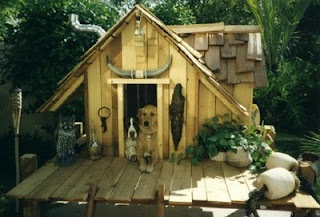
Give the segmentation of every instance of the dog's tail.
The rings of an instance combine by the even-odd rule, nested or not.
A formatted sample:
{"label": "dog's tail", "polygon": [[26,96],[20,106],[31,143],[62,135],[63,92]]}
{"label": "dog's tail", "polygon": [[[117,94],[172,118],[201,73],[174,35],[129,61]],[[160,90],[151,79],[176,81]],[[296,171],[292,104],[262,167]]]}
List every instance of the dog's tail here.
{"label": "dog's tail", "polygon": [[246,202],[245,210],[246,212],[246,216],[251,217],[251,216],[258,217],[259,217],[259,215],[256,210],[257,202],[264,198],[264,193],[268,190],[266,186],[265,185],[260,189],[256,189],[254,190],[249,193],[249,198]]}

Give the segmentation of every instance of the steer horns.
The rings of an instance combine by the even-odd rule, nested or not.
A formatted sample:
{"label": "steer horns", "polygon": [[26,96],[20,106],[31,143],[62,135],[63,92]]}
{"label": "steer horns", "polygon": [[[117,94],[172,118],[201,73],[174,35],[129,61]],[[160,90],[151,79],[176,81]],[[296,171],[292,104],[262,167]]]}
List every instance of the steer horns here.
{"label": "steer horns", "polygon": [[111,64],[110,60],[109,62],[109,58],[107,55],[107,64],[111,71],[117,75],[122,77],[131,78],[149,78],[157,76],[161,74],[167,70],[170,66],[172,62],[172,55],[170,55],[168,60],[166,64],[161,67],[158,68],[153,70],[125,70],[117,67]]}

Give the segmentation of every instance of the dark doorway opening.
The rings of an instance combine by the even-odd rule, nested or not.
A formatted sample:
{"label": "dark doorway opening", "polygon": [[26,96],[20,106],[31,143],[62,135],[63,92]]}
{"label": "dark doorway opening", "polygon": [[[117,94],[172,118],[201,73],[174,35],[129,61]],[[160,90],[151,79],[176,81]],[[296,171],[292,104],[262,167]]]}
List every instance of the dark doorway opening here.
{"label": "dark doorway opening", "polygon": [[145,106],[146,105],[151,104],[157,106],[157,86],[154,84],[129,84],[125,85],[125,115],[126,119],[128,119],[131,117],[136,117],[139,108],[141,108]]}

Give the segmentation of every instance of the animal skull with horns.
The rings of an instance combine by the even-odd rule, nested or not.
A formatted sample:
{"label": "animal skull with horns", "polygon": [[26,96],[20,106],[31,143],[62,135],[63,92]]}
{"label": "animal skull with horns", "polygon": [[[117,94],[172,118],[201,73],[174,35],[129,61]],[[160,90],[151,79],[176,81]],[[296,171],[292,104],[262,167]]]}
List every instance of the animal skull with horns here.
{"label": "animal skull with horns", "polygon": [[109,58],[107,55],[107,64],[111,71],[117,75],[122,77],[131,78],[149,78],[154,77],[160,75],[166,71],[170,66],[172,62],[172,55],[170,55],[168,60],[166,64],[161,67],[158,68],[153,70],[125,70],[117,67],[111,64],[110,60],[109,62]]}

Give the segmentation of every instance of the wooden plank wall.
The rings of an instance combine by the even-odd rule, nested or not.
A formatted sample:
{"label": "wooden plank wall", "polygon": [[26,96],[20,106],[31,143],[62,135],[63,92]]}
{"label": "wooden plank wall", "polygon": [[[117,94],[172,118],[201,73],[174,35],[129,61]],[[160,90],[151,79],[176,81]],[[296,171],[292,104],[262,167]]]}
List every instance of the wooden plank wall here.
{"label": "wooden plank wall", "polygon": [[[170,85],[164,84],[158,85],[157,92],[157,98],[162,101],[158,106],[159,123],[161,127],[160,132],[160,157],[169,158],[171,153],[183,153],[188,145],[192,144],[194,137],[206,118],[210,118],[217,115],[229,114],[233,117],[232,113],[216,95],[204,84],[200,80],[200,72],[195,69],[176,46],[170,42],[165,34],[160,32],[150,23],[143,19],[141,26],[145,34],[145,48],[136,48],[134,39],[135,19],[127,20],[127,25],[105,48],[100,55],[89,67],[86,75],[87,87],[86,91],[87,107],[86,109],[88,127],[87,132],[93,126],[96,128],[97,140],[103,144],[106,155],[115,155],[120,152],[120,156],[124,156],[124,143],[125,137],[123,116],[125,103],[124,96],[124,85],[117,85],[108,83],[106,79],[118,77],[111,73],[106,64],[106,56],[109,56],[113,64],[124,69],[154,69],[165,64],[167,62],[169,55],[173,55],[173,61],[169,71],[160,76],[160,78],[170,78]],[[169,108],[174,88],[177,83],[181,83],[183,94],[186,98],[183,131],[181,140],[179,146],[178,152],[175,152],[171,133],[169,115]],[[224,88],[248,109],[252,102],[252,95],[253,85],[241,84],[230,85],[222,84]],[[101,123],[96,113],[101,106],[105,106],[111,109],[111,115],[108,121],[108,131],[103,134],[100,127]],[[220,72],[233,70],[230,63],[225,68],[222,61],[220,67],[215,67],[222,71]],[[118,132],[123,131],[123,136]]]}

